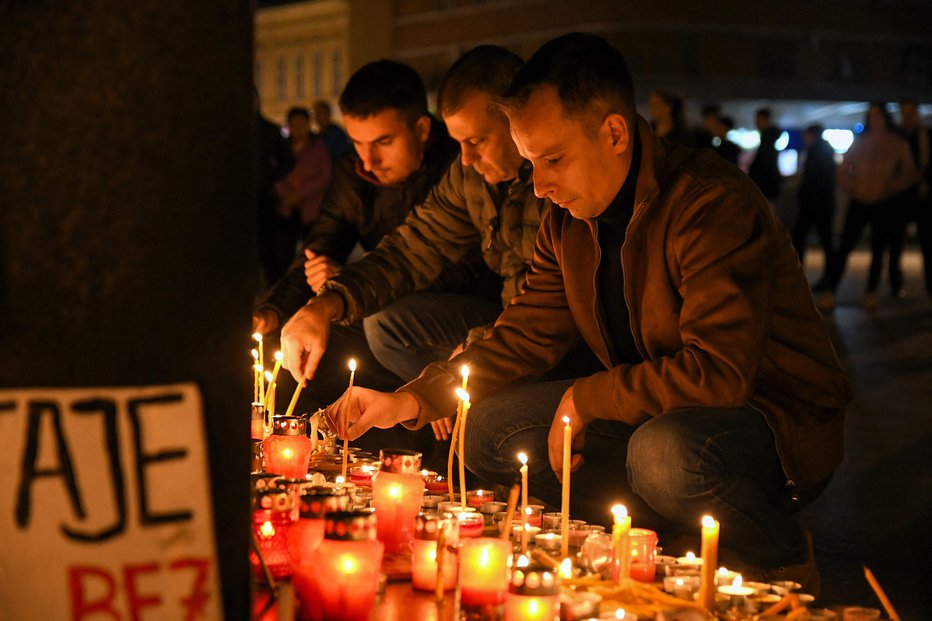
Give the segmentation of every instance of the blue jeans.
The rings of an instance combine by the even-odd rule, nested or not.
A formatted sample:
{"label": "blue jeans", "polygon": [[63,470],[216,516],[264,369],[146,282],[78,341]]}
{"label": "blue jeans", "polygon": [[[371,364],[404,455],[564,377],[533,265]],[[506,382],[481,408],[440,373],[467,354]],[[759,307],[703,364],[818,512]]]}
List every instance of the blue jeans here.
{"label": "blue jeans", "polygon": [[[776,450],[773,433],[761,414],[747,406],[736,408],[692,408],[671,412],[634,427],[618,422],[599,420],[589,425],[585,433],[584,464],[572,477],[571,515],[593,523],[610,524],[609,506],[619,502],[627,506],[636,525],[656,529],[663,536],[673,533],[698,534],[701,515],[710,514],[720,521],[722,545],[736,552],[745,563],[764,568],[798,564],[806,561],[806,545],[802,530],[792,518],[785,477]],[[475,403],[468,416],[465,440],[466,466],[481,478],[503,484],[514,483],[518,473],[517,452],[528,453],[530,494],[557,508],[561,504],[561,486],[548,464],[547,439],[556,407],[572,380],[528,384]]]}
{"label": "blue jeans", "polygon": [[375,358],[386,368],[406,381],[414,380],[428,364],[441,360],[446,360],[454,349],[465,340],[471,328],[491,324],[502,311],[501,303],[476,297],[458,294],[425,292],[408,295],[365,319],[363,325],[368,343]]}

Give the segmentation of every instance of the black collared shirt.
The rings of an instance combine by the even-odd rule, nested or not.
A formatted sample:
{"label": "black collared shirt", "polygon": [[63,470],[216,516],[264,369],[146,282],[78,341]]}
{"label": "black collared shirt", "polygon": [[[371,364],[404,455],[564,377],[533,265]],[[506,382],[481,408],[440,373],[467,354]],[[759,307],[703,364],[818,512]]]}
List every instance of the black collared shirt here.
{"label": "black collared shirt", "polygon": [[629,312],[624,296],[624,277],[621,259],[621,250],[634,209],[636,186],[640,162],[641,146],[639,137],[635,134],[632,162],[628,175],[617,195],[603,213],[596,217],[601,257],[598,269],[598,295],[603,317],[606,323],[614,355],[614,364],[642,362],[642,358],[638,352],[631,332]]}

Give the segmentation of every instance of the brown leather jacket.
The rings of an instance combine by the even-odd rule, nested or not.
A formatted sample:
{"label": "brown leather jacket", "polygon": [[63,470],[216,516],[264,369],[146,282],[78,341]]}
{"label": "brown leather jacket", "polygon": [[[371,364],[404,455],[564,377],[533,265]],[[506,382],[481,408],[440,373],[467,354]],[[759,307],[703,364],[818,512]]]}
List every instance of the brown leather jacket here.
{"label": "brown leather jacket", "polygon": [[576,219],[556,205],[546,211],[524,292],[505,309],[490,334],[452,361],[430,365],[419,378],[402,388],[418,398],[422,414],[413,427],[455,413],[454,389],[460,364],[471,364],[470,391],[474,401],[525,378],[536,376],[553,367],[580,336],[591,347],[607,369],[574,382],[574,402],[583,419],[611,419],[635,425],[667,412],[690,407],[736,407],[746,403],[760,411],[773,429],[786,476],[802,489],[823,481],[841,461],[843,415],[852,391],[812,299],[809,288],[784,226],[776,220],[763,196],[746,175],[711,152],[674,146],[655,138],[642,118],[637,125],[643,147],[634,211],[622,250],[625,295],[635,342],[644,361],[637,364],[615,364],[595,291],[600,254],[596,222]]}

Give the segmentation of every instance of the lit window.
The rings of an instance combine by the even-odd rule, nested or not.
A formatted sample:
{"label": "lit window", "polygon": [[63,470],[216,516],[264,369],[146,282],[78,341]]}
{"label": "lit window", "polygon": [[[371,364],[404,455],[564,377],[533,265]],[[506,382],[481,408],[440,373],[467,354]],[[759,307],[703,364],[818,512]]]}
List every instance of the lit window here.
{"label": "lit window", "polygon": [[315,52],[313,59],[313,82],[314,98],[322,97],[323,67],[322,57],[320,52]]}
{"label": "lit window", "polygon": [[305,97],[305,69],[303,56],[299,54],[296,58],[295,63],[295,94],[297,98],[302,99]]}
{"label": "lit window", "polygon": [[284,58],[279,58],[277,69],[277,94],[279,100],[284,100],[286,97],[286,63]]}
{"label": "lit window", "polygon": [[332,86],[331,90],[333,94],[337,94],[341,92],[342,88],[342,54],[340,49],[335,49],[332,54]]}

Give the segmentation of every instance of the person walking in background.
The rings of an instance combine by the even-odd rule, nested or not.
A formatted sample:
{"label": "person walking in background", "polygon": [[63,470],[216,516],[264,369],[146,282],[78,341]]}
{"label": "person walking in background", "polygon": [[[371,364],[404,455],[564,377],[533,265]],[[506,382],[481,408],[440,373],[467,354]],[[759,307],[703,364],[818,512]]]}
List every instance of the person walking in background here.
{"label": "person walking in background", "polygon": [[932,129],[924,125],[918,111],[917,101],[905,98],[900,104],[902,123],[898,130],[907,141],[917,170],[917,182],[904,193],[904,218],[896,229],[890,252],[890,261],[899,264],[901,249],[909,221],[916,221],[918,238],[922,252],[926,293],[932,296],[932,166],[930,166],[930,150],[932,150]]}
{"label": "person walking in background", "polygon": [[782,132],[772,124],[771,113],[768,108],[762,108],[756,111],[755,120],[760,137],[760,144],[748,171],[749,175],[773,207],[779,196],[783,181],[778,164],[778,153],[775,145]]}
{"label": "person walking in background", "polygon": [[335,162],[338,158],[351,149],[352,145],[345,131],[332,120],[332,113],[330,103],[325,100],[316,100],[313,105],[314,119],[317,125],[319,134],[330,156],[332,162]]}
{"label": "person walking in background", "polygon": [[[819,123],[808,127],[804,134],[805,156],[800,185],[797,193],[798,205],[797,215],[792,231],[792,240],[800,259],[800,263],[805,266],[806,238],[813,225],[815,225],[824,254],[827,270],[827,265],[834,255],[834,246],[832,232],[832,222],[835,204],[836,167],[834,150],[828,142],[822,138],[823,128]],[[820,287],[825,277],[825,271],[816,287]]]}
{"label": "person walking in background", "polygon": [[258,236],[258,251],[264,285],[268,286],[283,275],[291,260],[292,256],[281,257],[277,249],[276,221],[278,217],[279,198],[275,190],[275,184],[283,179],[294,166],[294,158],[288,143],[282,135],[280,127],[262,115],[259,104],[259,93],[254,91],[254,104],[257,117],[258,145],[258,220],[257,224]]}
{"label": "person walking in background", "polygon": [[709,142],[706,146],[710,147],[724,159],[732,164],[737,165],[741,150],[737,144],[729,140],[727,134],[735,127],[732,118],[721,116],[719,107],[710,105],[703,109],[703,133],[707,135]]}
{"label": "person walking in background", "polygon": [[655,89],[650,96],[648,105],[652,128],[655,135],[672,143],[679,144],[690,147],[696,147],[696,135],[687,127],[683,97],[672,91],[664,89]]}
{"label": "person walking in background", "polygon": [[[870,223],[871,231],[870,243],[872,255],[869,275],[864,296],[864,307],[874,309],[877,303],[875,292],[880,280],[884,252],[889,243],[893,224],[901,219],[902,192],[915,182],[916,175],[914,163],[906,140],[896,133],[893,122],[884,102],[872,102],[868,110],[864,131],[856,140],[846,155],[838,172],[839,185],[848,195],[850,199],[837,255],[828,267],[824,284],[816,300],[821,310],[829,310],[834,307],[834,295],[845,270],[848,256],[857,244],[865,227]],[[897,297],[902,288],[902,275],[898,266],[890,262],[890,275],[891,294]]]}

